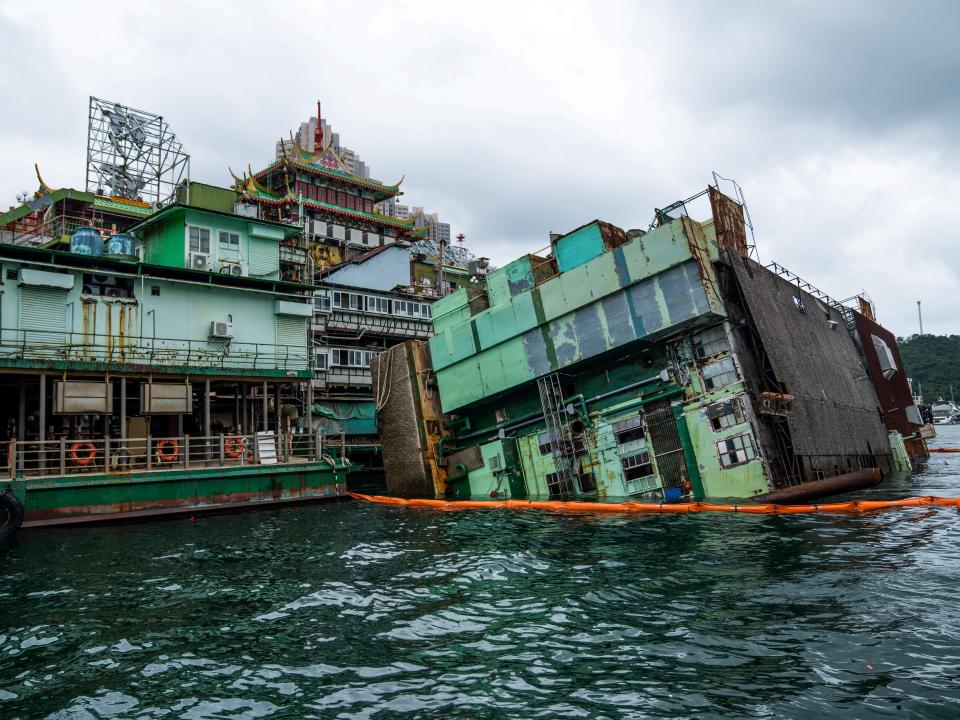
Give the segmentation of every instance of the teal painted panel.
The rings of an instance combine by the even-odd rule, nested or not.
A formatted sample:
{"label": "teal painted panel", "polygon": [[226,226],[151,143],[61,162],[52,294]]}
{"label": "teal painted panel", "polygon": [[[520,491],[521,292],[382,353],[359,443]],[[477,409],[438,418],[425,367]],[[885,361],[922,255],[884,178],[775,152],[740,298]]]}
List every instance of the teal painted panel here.
{"label": "teal painted panel", "polygon": [[522,256],[505,266],[506,276],[508,286],[508,290],[511,296],[515,296],[536,286],[530,256]]}
{"label": "teal painted panel", "polygon": [[442,411],[448,412],[481,399],[483,395],[482,380],[478,362],[475,358],[469,361],[459,363],[455,366],[436,371],[437,380],[441,401]]}
{"label": "teal painted panel", "polygon": [[532,293],[528,292],[515,297],[512,302],[517,334],[521,334],[537,326],[538,324]]}
{"label": "teal painted panel", "polygon": [[624,260],[630,276],[633,280],[640,280],[651,276],[668,268],[691,259],[692,255],[683,227],[682,221],[678,221],[659,227],[640,237],[634,239],[622,246]]}
{"label": "teal painted panel", "polygon": [[546,320],[557,318],[569,311],[569,307],[566,302],[563,290],[562,276],[558,276],[542,284],[538,288],[543,307],[544,315]]}
{"label": "teal painted panel", "polygon": [[500,304],[509,300],[510,296],[507,279],[506,267],[502,267],[487,275],[487,291],[489,303],[491,307]]}
{"label": "teal painted panel", "polygon": [[616,291],[624,284],[619,275],[616,266],[616,256],[613,251],[602,255],[585,266],[587,281],[595,297],[600,297]]}
{"label": "teal painted panel", "polygon": [[604,252],[604,244],[599,224],[595,222],[568,234],[555,241],[555,253],[559,270],[563,273],[583,265]]}
{"label": "teal painted panel", "polygon": [[[496,333],[494,325],[494,315],[491,311],[477,315],[474,326],[481,351],[487,349],[496,344]],[[498,306],[498,310],[505,306]]]}
{"label": "teal painted panel", "polygon": [[469,306],[463,306],[449,311],[441,317],[433,316],[433,323],[434,333],[440,333],[452,326],[463,322],[470,319],[470,311]]}
{"label": "teal painted panel", "polygon": [[557,279],[561,281],[567,311],[587,305],[592,302],[594,298],[588,273],[589,265],[582,265],[561,275]]}

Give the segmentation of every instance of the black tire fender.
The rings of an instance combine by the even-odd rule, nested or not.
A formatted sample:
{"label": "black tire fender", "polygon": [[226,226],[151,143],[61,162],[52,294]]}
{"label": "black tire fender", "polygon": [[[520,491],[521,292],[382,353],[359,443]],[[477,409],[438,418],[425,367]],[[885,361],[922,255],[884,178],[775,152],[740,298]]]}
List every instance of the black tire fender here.
{"label": "black tire fender", "polygon": [[24,509],[23,505],[17,497],[8,492],[2,492],[0,495],[0,518],[6,516],[2,525],[0,525],[0,538],[11,536],[19,529],[22,524],[24,517]]}

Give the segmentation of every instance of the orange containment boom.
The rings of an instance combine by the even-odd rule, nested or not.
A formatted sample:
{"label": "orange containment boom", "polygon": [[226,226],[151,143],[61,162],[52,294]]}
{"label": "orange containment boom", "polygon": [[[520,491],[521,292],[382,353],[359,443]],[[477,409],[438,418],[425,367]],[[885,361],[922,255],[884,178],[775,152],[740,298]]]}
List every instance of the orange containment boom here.
{"label": "orange containment boom", "polygon": [[854,513],[923,506],[938,506],[960,508],[960,498],[946,498],[931,496],[882,501],[860,500],[833,503],[785,505],[777,504],[753,504],[733,505],[696,502],[688,503],[642,503],[632,502],[610,503],[575,501],[531,500],[452,501],[428,499],[411,499],[350,493],[351,497],[364,501],[410,507],[419,507],[449,510],[474,509],[532,509],[571,512],[634,513],[671,513],[676,514],[706,512],[757,514]]}
{"label": "orange containment boom", "polygon": [[929,453],[960,453],[960,448],[939,447],[937,448],[928,448]]}

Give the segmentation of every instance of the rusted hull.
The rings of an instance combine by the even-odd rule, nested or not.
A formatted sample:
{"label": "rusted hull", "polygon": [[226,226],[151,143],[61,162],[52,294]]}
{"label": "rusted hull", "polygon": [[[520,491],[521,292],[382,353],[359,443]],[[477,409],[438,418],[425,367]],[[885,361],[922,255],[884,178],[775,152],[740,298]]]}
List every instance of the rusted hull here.
{"label": "rusted hull", "polygon": [[875,468],[852,472],[821,480],[813,481],[763,494],[753,498],[756,502],[787,504],[806,501],[837,494],[851,492],[880,484],[882,480],[882,474],[880,470]]}
{"label": "rusted hull", "polygon": [[77,477],[30,479],[16,483],[25,508],[24,528],[135,519],[163,515],[219,511],[338,498],[346,495],[346,467],[319,462],[271,466],[250,466],[231,468],[209,468],[187,471],[160,471],[137,473],[118,473]]}

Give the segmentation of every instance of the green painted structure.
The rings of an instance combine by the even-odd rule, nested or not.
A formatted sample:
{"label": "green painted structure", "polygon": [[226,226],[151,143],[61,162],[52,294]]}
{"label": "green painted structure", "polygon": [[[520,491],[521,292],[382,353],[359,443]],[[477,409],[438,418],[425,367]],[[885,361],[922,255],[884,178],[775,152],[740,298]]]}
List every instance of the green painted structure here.
{"label": "green painted structure", "polygon": [[324,498],[344,494],[349,461],[311,430],[313,353],[307,334],[314,311],[314,287],[281,279],[280,247],[301,232],[298,227],[233,215],[220,189],[192,184],[189,196],[206,207],[173,202],[128,228],[134,240],[130,253],[122,256],[93,255],[27,245],[0,245],[0,436],[2,447],[0,486],[24,502],[26,525],[43,525]]}
{"label": "green painted structure", "polygon": [[[875,468],[885,472],[904,466],[903,443],[887,437],[874,387],[881,380],[865,373],[862,355],[851,336],[853,312],[810,286],[748,260],[742,206],[710,187],[712,218],[702,222],[660,211],[648,231],[625,231],[598,220],[552,239],[549,255],[525,255],[488,274],[486,288],[463,288],[433,304],[434,335],[428,342],[440,407],[429,410],[415,396],[412,413],[420,418],[442,411],[446,436],[425,454],[443,469],[424,479],[396,475],[397,487],[447,488],[444,494],[455,497],[721,498],[749,498],[790,490],[824,478],[875,477],[858,471]],[[410,412],[399,399],[382,413],[381,426],[403,425]],[[814,357],[801,352],[803,344],[817,349]],[[864,382],[850,384],[859,367]],[[385,452],[388,486],[392,470]]]}

